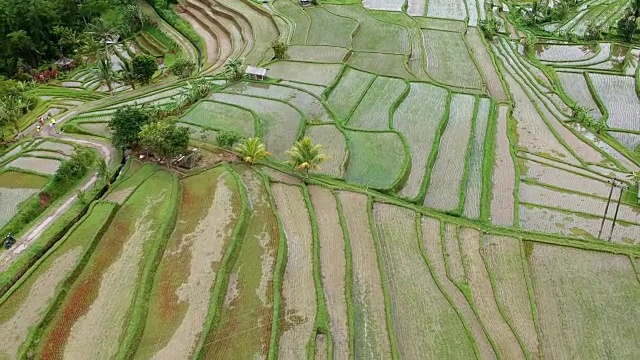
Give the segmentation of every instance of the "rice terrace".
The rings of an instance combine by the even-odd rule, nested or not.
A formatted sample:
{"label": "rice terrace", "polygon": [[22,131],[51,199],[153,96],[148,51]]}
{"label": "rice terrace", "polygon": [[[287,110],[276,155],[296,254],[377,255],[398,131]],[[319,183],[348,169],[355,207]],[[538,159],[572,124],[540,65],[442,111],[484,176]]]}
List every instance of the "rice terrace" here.
{"label": "rice terrace", "polygon": [[640,0],[85,0],[2,0],[0,8],[0,118],[0,359],[636,359],[640,358],[640,88]]}

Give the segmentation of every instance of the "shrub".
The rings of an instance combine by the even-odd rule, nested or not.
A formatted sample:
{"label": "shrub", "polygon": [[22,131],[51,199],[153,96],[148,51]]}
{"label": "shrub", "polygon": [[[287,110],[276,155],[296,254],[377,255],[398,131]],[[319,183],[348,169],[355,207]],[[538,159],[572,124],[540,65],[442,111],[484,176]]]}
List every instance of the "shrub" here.
{"label": "shrub", "polygon": [[237,142],[243,138],[243,136],[237,132],[235,131],[227,131],[223,130],[223,131],[218,132],[216,139],[217,142],[219,146],[227,148],[231,148]]}
{"label": "shrub", "polygon": [[149,113],[144,109],[136,108],[128,105],[127,107],[117,110],[109,123],[108,128],[112,133],[112,142],[115,147],[123,149],[136,147],[138,145],[139,137],[138,135],[143,125],[147,124],[150,120]]}
{"label": "shrub", "polygon": [[156,71],[157,67],[156,58],[150,55],[138,55],[133,58],[132,62],[133,68],[133,72],[138,80],[142,84],[148,84]]}
{"label": "shrub", "polygon": [[488,39],[491,39],[498,34],[500,26],[502,25],[502,22],[493,18],[488,19],[480,21],[480,28],[481,30],[485,35]]}
{"label": "shrub", "polygon": [[188,78],[193,74],[196,69],[196,63],[189,59],[181,58],[177,60],[173,63],[169,69],[170,73],[179,77],[180,78]]}

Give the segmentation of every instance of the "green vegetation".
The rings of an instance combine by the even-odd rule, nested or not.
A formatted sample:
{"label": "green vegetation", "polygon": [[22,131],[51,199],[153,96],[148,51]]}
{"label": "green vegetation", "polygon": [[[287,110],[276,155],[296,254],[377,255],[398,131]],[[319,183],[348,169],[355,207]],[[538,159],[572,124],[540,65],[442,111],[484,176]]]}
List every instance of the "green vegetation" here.
{"label": "green vegetation", "polygon": [[242,142],[235,147],[234,150],[239,153],[243,161],[247,163],[252,165],[262,160],[270,155],[265,146],[262,142],[260,138],[247,138]]}
{"label": "green vegetation", "polygon": [[0,30],[0,74],[7,76],[15,75],[22,79],[31,79],[31,69],[37,69],[42,65],[64,56],[74,58],[91,53],[99,48],[104,41],[116,36],[129,37],[139,29],[145,21],[134,0],[109,0],[78,2],[71,2],[63,0],[36,0],[29,2],[14,0],[4,0],[2,6],[5,26]]}
{"label": "green vegetation", "polygon": [[[0,256],[0,334],[9,334],[0,346],[0,358],[192,358],[196,359],[295,358],[630,358],[640,350],[634,324],[640,321],[640,214],[637,204],[640,129],[637,125],[640,49],[618,41],[635,41],[640,2],[594,0],[589,6],[574,1],[511,3],[489,9],[485,3],[407,2],[370,1],[354,5],[336,2],[302,8],[290,0],[277,0],[269,5],[223,0],[210,2],[154,0],[155,11],[141,1],[140,8],[158,23],[139,15],[141,33],[114,27],[127,13],[118,5],[85,13],[87,23],[71,16],[69,26],[54,20],[56,56],[41,56],[43,64],[63,54],[87,55],[91,64],[40,87],[12,80],[0,80],[1,128],[6,141],[22,130],[23,136],[0,154],[0,216],[11,221],[0,233],[14,230],[18,243]],[[108,137],[114,147],[133,155],[114,182],[115,169],[86,148],[55,143],[82,141],[104,153]],[[48,123],[38,134],[29,125],[49,113],[65,125],[58,141]],[[267,68],[267,79],[244,75],[248,65]],[[175,158],[192,150],[194,163],[171,168]],[[7,39],[13,56],[16,44],[28,44],[18,32]],[[89,0],[73,7],[99,7],[117,0]],[[47,178],[21,169],[41,171],[36,165],[51,169]],[[628,32],[616,33],[621,16]],[[32,240],[33,229],[45,231]]]}
{"label": "green vegetation", "polygon": [[311,138],[305,137],[301,140],[297,141],[287,153],[290,158],[287,162],[293,166],[295,170],[301,170],[305,172],[308,177],[309,173],[309,170],[315,170],[319,169],[321,164],[329,159],[327,155],[321,152],[322,146],[318,144],[313,144]]}
{"label": "green vegetation", "polygon": [[148,84],[153,76],[157,70],[157,65],[155,57],[148,55],[138,55],[133,58],[132,63],[132,71],[136,78],[140,83],[144,85]]}

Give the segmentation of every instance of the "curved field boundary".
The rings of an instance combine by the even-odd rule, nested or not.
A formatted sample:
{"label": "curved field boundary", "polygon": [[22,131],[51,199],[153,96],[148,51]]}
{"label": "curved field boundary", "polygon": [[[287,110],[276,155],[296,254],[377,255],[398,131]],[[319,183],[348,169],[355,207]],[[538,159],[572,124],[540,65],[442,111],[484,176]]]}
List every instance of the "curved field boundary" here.
{"label": "curved field boundary", "polygon": [[310,93],[303,90],[287,86],[279,85],[269,85],[261,83],[247,82],[243,82],[226,87],[223,92],[226,92],[282,101],[287,103],[298,110],[309,121],[314,122],[331,122],[332,118],[328,110],[324,105],[321,99]]}
{"label": "curved field boundary", "polygon": [[140,335],[140,344],[136,353],[136,357],[183,357],[192,355],[204,329],[208,312],[215,312],[215,308],[209,309],[209,304],[212,299],[211,293],[217,278],[226,276],[222,262],[225,251],[233,241],[231,237],[233,230],[239,219],[241,200],[232,177],[225,168],[220,167],[183,179],[182,184],[182,197],[177,216],[177,225],[167,244],[151,287],[145,329]]}
{"label": "curved field boundary", "polygon": [[[269,329],[272,323],[272,299],[269,295],[273,292],[273,275],[279,240],[277,221],[271,209],[263,180],[255,171],[245,167],[237,168],[242,185],[248,193],[248,199],[251,209],[246,225],[246,230],[241,240],[241,246],[234,265],[229,271],[229,282],[226,296],[220,311],[219,321],[212,329],[204,342],[201,354],[204,358],[226,358],[236,356],[246,357],[261,356],[266,357],[269,352]],[[254,268],[256,259],[260,259],[258,269]]]}
{"label": "curved field boundary", "polygon": [[503,310],[497,301],[491,285],[490,278],[483,261],[481,257],[481,243],[482,239],[479,231],[471,228],[461,228],[459,233],[461,248],[461,254],[465,268],[466,279],[468,283],[475,303],[477,307],[480,320],[484,323],[495,342],[498,350],[504,358],[513,359],[525,359],[527,355],[521,340],[516,334],[510,321],[505,318]]}
{"label": "curved field boundary", "polygon": [[330,335],[334,345],[333,352],[334,359],[349,359],[349,318],[345,294],[346,272],[345,244],[343,230],[340,221],[336,199],[333,193],[324,188],[316,186],[309,186],[308,190],[316,219],[318,232],[319,264],[326,301],[328,308],[328,313],[330,329]]}
{"label": "curved field boundary", "polygon": [[344,132],[347,138],[350,156],[345,177],[346,181],[377,189],[393,189],[402,185],[406,178],[410,167],[410,155],[406,141],[401,134],[394,131],[380,132],[371,132],[348,130]]}
{"label": "curved field boundary", "polygon": [[304,131],[305,123],[300,112],[288,104],[277,100],[271,99],[271,100],[241,95],[222,93],[215,93],[210,98],[215,101],[234,105],[251,110],[259,116],[261,132],[263,135],[263,140],[274,157],[278,159],[284,159],[286,150],[288,150]]}
{"label": "curved field boundary", "polygon": [[[334,14],[323,7],[316,6],[314,7],[306,8],[305,11],[311,19],[311,25],[306,41],[307,45],[323,45],[336,46],[346,48],[351,48],[354,34],[359,25],[358,21],[348,17]],[[329,25],[335,31],[325,31]]]}
{"label": "curved field boundary", "polygon": [[347,141],[345,136],[339,128],[331,124],[325,125],[313,125],[306,128],[305,136],[309,136],[315,144],[321,144],[323,151],[330,157],[318,170],[314,170],[315,173],[322,173],[339,178],[343,178],[347,164],[349,160],[349,151],[347,147]]}
{"label": "curved field boundary", "polygon": [[272,188],[274,200],[286,235],[287,251],[287,261],[283,281],[282,294],[284,305],[284,321],[281,325],[281,333],[279,343],[278,355],[290,358],[303,358],[306,354],[306,345],[312,335],[317,304],[315,294],[315,283],[313,275],[312,241],[312,231],[309,216],[302,193],[302,189],[296,186],[273,183]]}
{"label": "curved field boundary", "polygon": [[[153,273],[155,255],[163,234],[171,224],[172,210],[177,191],[177,179],[162,171],[151,176],[126,203],[116,215],[92,255],[87,265],[69,290],[57,311],[43,331],[42,343],[37,345],[39,356],[67,353],[67,355],[85,353],[90,357],[102,350],[102,354],[111,353],[114,357],[118,350],[121,336],[126,336],[127,328],[137,323],[137,309],[140,305],[136,299],[145,296],[139,294],[139,286],[145,287],[149,275]],[[80,328],[94,324],[101,324],[85,331]],[[144,239],[153,239],[155,234],[160,240],[145,242]],[[146,191],[153,191],[157,196],[148,197]],[[144,253],[151,255],[143,260]],[[163,225],[153,227],[154,223]],[[128,324],[127,320],[132,320],[132,324]],[[94,345],[88,347],[89,341]]]}
{"label": "curved field boundary", "polygon": [[477,28],[469,28],[465,35],[465,39],[474,58],[477,63],[480,73],[484,80],[489,95],[499,102],[508,100],[507,96],[503,87],[495,65],[490,54],[489,53],[483,39],[483,36]]}
{"label": "curved field boundary", "polygon": [[85,216],[35,264],[21,278],[0,300],[0,330],[9,337],[0,348],[0,355],[9,358],[18,358],[20,353],[23,357],[27,348],[33,339],[40,323],[48,318],[56,308],[57,301],[79,273],[83,267],[102,234],[110,222],[116,208],[116,204],[109,202],[98,202],[93,204]]}
{"label": "curved field boundary", "polygon": [[[422,30],[423,38],[427,59],[426,72],[439,83],[451,85],[455,87],[466,89],[481,89],[483,84],[483,80],[467,45],[462,34],[435,30]],[[452,63],[451,59],[458,59]]]}
{"label": "curved field boundary", "polygon": [[302,45],[306,44],[310,32],[311,22],[310,16],[301,8],[297,2],[290,0],[276,0],[271,5],[281,14],[285,17],[291,20],[290,22],[293,30],[292,35],[290,35],[290,44],[295,45],[295,44]]}
{"label": "curved field boundary", "polygon": [[370,14],[366,9],[355,6],[346,6],[330,5],[326,4],[324,8],[337,15],[351,18],[358,22],[359,26],[353,35],[352,48],[355,51],[360,51],[399,54],[409,54],[411,46],[408,31],[406,27],[377,19]]}
{"label": "curved field boundary", "polygon": [[597,74],[588,74],[589,79],[595,90],[599,95],[599,97],[608,111],[608,125],[614,128],[617,128],[640,131],[640,124],[633,120],[640,114],[640,102],[635,93],[635,80],[629,77]]}
{"label": "curved field boundary", "polygon": [[370,86],[364,95],[346,124],[346,126],[352,129],[377,130],[390,130],[390,119],[392,118],[394,110],[394,104],[399,102],[407,91],[409,85],[406,81],[394,78],[381,77],[377,77]]}
{"label": "curved field boundary", "polygon": [[352,278],[347,280],[347,288],[351,289],[354,317],[359,321],[354,321],[354,352],[356,357],[375,358],[391,358],[391,347],[387,330],[385,306],[385,299],[373,236],[368,217],[368,200],[365,195],[347,192],[339,192],[339,199],[343,209],[345,219],[345,223],[351,246],[352,268]]}
{"label": "curved field boundary", "polygon": [[598,105],[595,101],[592,96],[585,78],[586,74],[580,74],[568,72],[562,72],[558,71],[556,74],[560,82],[560,84],[569,97],[573,100],[580,106],[587,110],[590,115],[596,120],[602,118],[602,114],[599,109]]}
{"label": "curved field boundary", "polygon": [[376,75],[371,73],[359,71],[350,67],[345,67],[343,72],[335,85],[332,87],[326,101],[331,108],[338,116],[341,121],[347,121],[351,116],[353,112],[375,80]]}
{"label": "curved field boundary", "polygon": [[468,95],[454,94],[451,99],[449,118],[438,147],[438,155],[432,169],[424,205],[444,211],[455,212],[460,204],[460,193],[463,188],[467,155],[471,137],[472,125],[477,107],[475,97]]}
{"label": "curved field boundary", "polygon": [[199,102],[180,118],[181,122],[197,126],[204,129],[210,128],[216,130],[236,131],[246,137],[256,136],[258,134],[259,120],[253,113],[240,107],[231,104],[214,102],[207,100],[203,100]]}
{"label": "curved field boundary", "polygon": [[194,6],[192,2],[186,2],[179,7],[177,13],[183,20],[187,21],[199,36],[204,40],[205,52],[203,55],[203,70],[208,70],[219,58],[219,47],[220,45],[218,39],[220,35],[215,32],[215,29],[218,29],[207,14],[202,12],[200,8]]}
{"label": "curved field boundary", "polygon": [[482,239],[482,249],[480,253],[488,274],[496,301],[507,321],[512,324],[513,331],[523,343],[525,347],[527,357],[538,358],[541,347],[540,335],[538,329],[536,309],[529,283],[529,277],[527,269],[527,265],[522,256],[522,243],[519,239],[502,236],[484,235]]}
{"label": "curved field boundary", "polygon": [[435,160],[441,135],[444,130],[449,112],[450,95],[445,89],[426,83],[410,83],[410,92],[398,107],[393,115],[392,127],[404,135],[409,147],[411,159],[411,168],[406,182],[400,192],[401,196],[420,201],[426,188],[428,180],[424,173],[432,167]]}
{"label": "curved field boundary", "polygon": [[514,226],[515,202],[515,169],[514,162],[512,158],[510,141],[508,137],[508,125],[509,108],[505,105],[499,105],[496,126],[496,138],[495,163],[492,169],[492,178],[490,214],[489,220],[495,225],[510,226]]}
{"label": "curved field boundary", "polygon": [[592,44],[566,44],[544,43],[536,43],[536,58],[540,60],[543,64],[548,64],[553,65],[556,63],[562,63],[581,62],[593,59],[595,57],[602,51],[602,43],[598,43],[596,47]]}
{"label": "curved field boundary", "polygon": [[[458,316],[436,285],[421,255],[415,227],[416,214],[412,211],[391,205],[376,203],[373,209],[382,261],[389,284],[391,311],[398,343],[398,350],[400,358],[419,358],[425,356],[431,358],[470,358],[474,356],[474,349]],[[418,294],[432,294],[427,297]],[[432,336],[422,336],[428,333]]]}
{"label": "curved field boundary", "polygon": [[466,184],[464,203],[462,213],[465,217],[473,219],[479,219],[481,215],[481,207],[483,198],[482,194],[485,187],[483,172],[484,172],[483,165],[485,163],[486,147],[492,145],[492,142],[486,140],[489,120],[492,115],[492,109],[493,105],[492,101],[486,98],[481,98],[479,101],[471,139],[470,152],[467,165],[468,169]]}
{"label": "curved field boundary", "polygon": [[454,309],[462,322],[468,336],[471,341],[476,357],[480,357],[488,359],[496,359],[496,353],[495,346],[484,326],[479,320],[477,316],[476,311],[460,289],[447,275],[447,267],[444,256],[442,243],[443,237],[442,227],[445,226],[439,220],[424,216],[416,220],[416,227],[419,237],[419,243],[422,254],[427,265],[439,289]]}
{"label": "curved field boundary", "polygon": [[237,1],[225,0],[216,0],[216,2],[244,17],[253,30],[253,45],[251,49],[245,57],[248,64],[258,65],[266,58],[271,58],[267,55],[271,52],[270,48],[273,41],[280,37],[280,34],[276,23],[272,16],[266,10],[251,2],[246,0]]}

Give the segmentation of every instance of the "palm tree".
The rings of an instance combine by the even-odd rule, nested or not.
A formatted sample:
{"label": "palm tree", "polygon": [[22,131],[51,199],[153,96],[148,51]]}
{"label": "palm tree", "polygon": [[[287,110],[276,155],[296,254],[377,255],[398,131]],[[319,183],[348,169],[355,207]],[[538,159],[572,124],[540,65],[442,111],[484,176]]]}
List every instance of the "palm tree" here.
{"label": "palm tree", "polygon": [[287,162],[295,167],[296,170],[304,170],[308,174],[309,170],[320,169],[320,164],[329,159],[327,155],[321,152],[322,146],[320,145],[314,145],[310,137],[305,137],[301,140],[296,142],[292,148],[286,154],[291,158]]}
{"label": "palm tree", "polygon": [[242,57],[241,59],[232,60],[232,59],[228,60],[223,67],[223,72],[227,80],[232,82],[240,80],[244,74],[244,60]]}
{"label": "palm tree", "polygon": [[254,137],[256,138],[247,138],[244,142],[237,145],[234,149],[236,151],[242,156],[243,161],[249,164],[254,164],[264,158],[271,154],[266,150],[266,146],[262,142],[260,138]]}
{"label": "palm tree", "polygon": [[106,55],[99,59],[96,70],[94,68],[94,73],[100,82],[101,83],[107,85],[109,92],[113,92],[112,85],[116,79],[116,75],[112,68],[112,63],[110,58]]}
{"label": "palm tree", "polygon": [[135,84],[137,80],[137,77],[133,69],[132,61],[128,60],[122,61],[122,69],[118,72],[118,76],[119,80],[123,83],[132,87],[132,89],[135,89]]}

